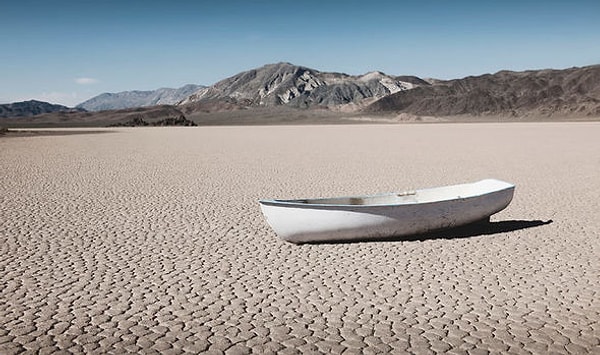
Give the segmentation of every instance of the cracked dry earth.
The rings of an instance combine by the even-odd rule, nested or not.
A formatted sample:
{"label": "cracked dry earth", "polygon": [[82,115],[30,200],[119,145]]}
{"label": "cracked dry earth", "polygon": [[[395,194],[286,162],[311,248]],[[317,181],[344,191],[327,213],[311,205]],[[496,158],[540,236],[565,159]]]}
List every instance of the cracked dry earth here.
{"label": "cracked dry earth", "polygon": [[[119,129],[102,134],[1,138],[0,148],[0,354],[26,352],[131,353],[449,353],[582,354],[600,351],[600,123],[516,123],[512,124],[472,124],[162,128]],[[506,210],[492,217],[491,229],[463,235],[345,244],[295,245],[280,241],[261,217],[258,198],[295,198],[376,193],[473,181],[491,176],[517,184],[514,201]]]}

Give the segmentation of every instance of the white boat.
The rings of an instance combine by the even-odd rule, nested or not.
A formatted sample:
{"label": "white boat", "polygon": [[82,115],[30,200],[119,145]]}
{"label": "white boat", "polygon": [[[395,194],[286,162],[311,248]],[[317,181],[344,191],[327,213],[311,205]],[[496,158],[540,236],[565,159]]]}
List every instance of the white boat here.
{"label": "white boat", "polygon": [[392,193],[368,196],[283,200],[259,200],[261,209],[268,223],[281,239],[294,243],[380,239],[420,234],[443,229],[457,227],[481,221],[488,220],[490,216],[506,208],[513,199],[515,185],[495,179],[486,179],[472,183],[424,189],[399,193]]}

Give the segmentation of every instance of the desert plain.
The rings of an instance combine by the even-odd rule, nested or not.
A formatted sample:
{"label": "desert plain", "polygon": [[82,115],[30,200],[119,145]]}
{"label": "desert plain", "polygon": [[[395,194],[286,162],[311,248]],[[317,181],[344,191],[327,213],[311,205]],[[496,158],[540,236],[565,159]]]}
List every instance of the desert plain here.
{"label": "desert plain", "polygon": [[[102,133],[8,137],[0,139],[0,354],[28,352],[113,353],[325,353],[600,354],[600,122],[562,123],[497,123],[150,128],[114,128]],[[489,226],[475,230],[372,242],[295,245],[279,240],[260,214],[258,199],[361,195],[475,181],[492,177],[516,184],[515,197],[507,209],[493,216]]]}

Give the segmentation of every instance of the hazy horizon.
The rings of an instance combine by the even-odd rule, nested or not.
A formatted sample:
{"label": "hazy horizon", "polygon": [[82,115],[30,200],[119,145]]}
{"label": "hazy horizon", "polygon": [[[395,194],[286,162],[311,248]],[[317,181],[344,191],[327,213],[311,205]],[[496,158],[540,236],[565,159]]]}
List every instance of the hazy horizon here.
{"label": "hazy horizon", "polygon": [[386,1],[372,2],[346,1],[343,6],[333,3],[281,1],[222,1],[213,5],[187,1],[130,1],[78,2],[65,0],[52,2],[26,0],[3,5],[3,20],[0,24],[0,34],[4,47],[0,54],[2,85],[0,89],[0,104],[33,99],[73,106],[101,93],[134,90],[151,90],[163,87],[180,87],[186,84],[209,85],[239,72],[271,63],[289,62],[323,71],[336,71],[355,75],[377,70],[390,74],[450,79],[496,72],[500,70],[559,69],[600,63],[600,48],[593,44],[600,42],[599,3],[594,1],[547,2],[542,5],[533,1],[509,1],[498,3],[425,1],[417,3]]}

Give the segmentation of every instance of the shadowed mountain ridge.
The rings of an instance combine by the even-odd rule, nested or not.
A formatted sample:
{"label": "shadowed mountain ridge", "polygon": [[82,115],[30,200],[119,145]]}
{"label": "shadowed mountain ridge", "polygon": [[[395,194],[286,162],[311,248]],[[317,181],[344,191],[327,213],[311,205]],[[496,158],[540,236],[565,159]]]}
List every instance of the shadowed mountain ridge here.
{"label": "shadowed mountain ridge", "polygon": [[446,81],[441,81],[429,86],[422,86],[409,91],[400,92],[389,95],[368,106],[364,111],[374,113],[404,113],[427,116],[447,116],[462,115],[483,116],[487,115],[521,117],[579,117],[600,116],[600,65],[560,70],[533,70],[520,72],[506,71]]}
{"label": "shadowed mountain ridge", "polygon": [[10,118],[29,117],[46,113],[63,112],[83,112],[83,109],[71,108],[64,106],[36,100],[28,100],[30,101],[25,101],[6,104],[0,104],[0,118]]}

